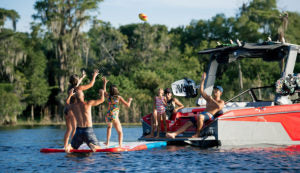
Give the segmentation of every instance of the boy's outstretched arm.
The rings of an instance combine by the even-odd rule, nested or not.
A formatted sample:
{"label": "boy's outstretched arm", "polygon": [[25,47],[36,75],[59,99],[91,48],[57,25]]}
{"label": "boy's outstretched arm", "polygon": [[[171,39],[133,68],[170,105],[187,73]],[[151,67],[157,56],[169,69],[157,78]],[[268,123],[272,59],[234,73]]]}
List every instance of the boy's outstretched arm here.
{"label": "boy's outstretched arm", "polygon": [[77,87],[81,84],[82,80],[86,77],[86,75],[85,71],[82,71],[82,76],[78,81],[77,85],[75,86]]}
{"label": "boy's outstretched arm", "polygon": [[104,100],[104,91],[105,90],[101,89],[99,90],[99,94],[101,98],[97,100],[92,100],[88,101],[88,104],[92,106],[96,106],[104,102],[105,98]]}
{"label": "boy's outstretched arm", "polygon": [[78,90],[82,90],[83,91],[88,89],[92,87],[93,87],[94,84],[97,76],[99,74],[99,70],[95,69],[97,70],[94,70],[92,81],[88,84],[86,85],[82,85],[77,88]]}
{"label": "boy's outstretched arm", "polygon": [[204,72],[202,76],[199,90],[200,93],[203,98],[208,101],[209,99],[210,101],[211,97],[207,95],[204,91],[204,84],[206,77],[206,73]]}
{"label": "boy's outstretched arm", "polygon": [[68,96],[66,100],[66,104],[69,105],[70,104],[70,100],[71,98],[75,93],[74,92],[74,88],[70,89],[70,90],[68,94]]}
{"label": "boy's outstretched arm", "polygon": [[204,72],[202,76],[200,87],[200,93],[202,96],[206,101],[209,101],[214,104],[219,108],[217,109],[222,109],[224,106],[224,101],[221,103],[220,103],[215,100],[210,96],[205,93],[204,90],[204,82],[206,78],[206,73]]}
{"label": "boy's outstretched arm", "polygon": [[132,98],[129,98],[127,103],[120,95],[119,97],[120,101],[127,107],[130,107],[132,100]]}
{"label": "boy's outstretched arm", "polygon": [[106,92],[106,84],[107,84],[109,80],[105,79],[107,78],[103,76],[102,78],[103,82],[103,88],[105,94]]}

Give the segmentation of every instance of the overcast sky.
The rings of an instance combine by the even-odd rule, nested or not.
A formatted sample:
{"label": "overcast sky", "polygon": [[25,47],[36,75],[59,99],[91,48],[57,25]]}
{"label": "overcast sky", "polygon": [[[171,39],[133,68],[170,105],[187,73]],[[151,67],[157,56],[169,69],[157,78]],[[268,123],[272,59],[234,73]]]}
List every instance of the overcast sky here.
{"label": "overcast sky", "polygon": [[[138,17],[139,12],[148,15],[148,22],[151,24],[163,24],[171,28],[188,25],[193,19],[199,20],[200,19],[209,19],[219,13],[224,13],[226,17],[235,16],[243,3],[249,2],[249,0],[105,0],[99,4],[99,9],[93,13],[99,20],[108,21],[115,27],[122,25],[141,22]],[[17,24],[17,31],[26,32],[30,32],[30,24],[33,20],[31,16],[36,13],[33,7],[36,0],[0,0],[0,8],[13,9],[19,13],[21,17]],[[300,12],[300,0],[277,0],[279,9],[282,11],[293,11]],[[7,26],[11,27],[11,23],[7,22]],[[89,25],[86,25],[84,30],[87,30]]]}

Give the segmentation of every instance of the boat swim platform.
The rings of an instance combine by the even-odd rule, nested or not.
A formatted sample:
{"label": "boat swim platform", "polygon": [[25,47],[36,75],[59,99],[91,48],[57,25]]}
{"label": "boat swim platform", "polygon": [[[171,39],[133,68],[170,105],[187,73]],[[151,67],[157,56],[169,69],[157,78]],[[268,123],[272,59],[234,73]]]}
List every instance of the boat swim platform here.
{"label": "boat swim platform", "polygon": [[221,145],[221,143],[218,139],[217,141],[214,136],[209,136],[204,138],[202,137],[198,138],[184,137],[169,138],[164,137],[154,138],[147,138],[143,136],[144,137],[141,137],[137,140],[144,141],[166,141],[168,145],[181,145],[186,144],[199,147],[205,148],[219,146]]}

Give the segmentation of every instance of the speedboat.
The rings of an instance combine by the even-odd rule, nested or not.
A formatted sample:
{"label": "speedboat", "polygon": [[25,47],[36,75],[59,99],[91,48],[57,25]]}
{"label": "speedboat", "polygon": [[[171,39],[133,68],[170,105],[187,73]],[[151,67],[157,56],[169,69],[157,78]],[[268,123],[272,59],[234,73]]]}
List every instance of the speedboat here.
{"label": "speedboat", "polygon": [[[217,69],[220,64],[230,63],[239,59],[246,58],[261,58],[266,61],[285,61],[285,66],[282,70],[281,77],[278,81],[274,81],[274,85],[270,86],[251,88],[244,91],[230,99],[225,101],[225,105],[223,109],[214,116],[214,120],[206,122],[203,127],[199,138],[190,138],[196,132],[196,128],[192,127],[174,139],[162,137],[158,138],[146,138],[145,136],[149,134],[151,130],[151,114],[142,117],[143,134],[140,140],[153,141],[184,142],[202,147],[225,146],[250,145],[262,144],[281,145],[293,145],[300,144],[300,74],[293,73],[298,54],[300,54],[300,46],[293,44],[277,42],[265,42],[263,43],[244,43],[240,45],[232,45],[220,46],[216,48],[200,51],[199,54],[210,54],[210,62],[207,71],[207,77],[204,87],[204,91],[211,96],[216,77]],[[176,131],[188,121],[191,116],[196,116],[205,109],[205,104],[200,104],[200,106],[185,108],[174,114],[170,120],[167,120],[167,131],[172,132]],[[196,92],[191,90],[191,86],[195,91],[196,89],[195,85],[190,86],[187,82],[183,85],[178,85],[177,89],[173,90],[173,95],[179,95],[185,92],[194,92],[186,95],[192,95]],[[259,93],[265,92],[262,90],[268,90],[274,93],[274,100],[263,100],[259,97]],[[160,130],[164,131],[163,124]],[[290,95],[294,95],[292,100]],[[244,98],[248,98],[247,102]]]}

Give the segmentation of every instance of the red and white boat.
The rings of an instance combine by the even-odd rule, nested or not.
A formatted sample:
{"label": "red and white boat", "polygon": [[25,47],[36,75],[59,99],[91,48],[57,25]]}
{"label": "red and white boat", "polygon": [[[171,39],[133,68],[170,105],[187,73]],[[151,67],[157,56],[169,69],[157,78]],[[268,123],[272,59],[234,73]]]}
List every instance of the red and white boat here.
{"label": "red and white boat", "polygon": [[[207,72],[207,78],[205,82],[205,92],[211,95],[215,81],[217,69],[219,64],[228,63],[243,58],[261,58],[267,61],[281,61],[283,58],[285,62],[285,67],[281,76],[281,85],[277,87],[275,92],[275,80],[274,86],[251,88],[228,100],[223,109],[216,117],[213,121],[206,122],[201,133],[201,138],[190,138],[196,131],[196,127],[191,127],[185,132],[174,139],[162,138],[145,138],[144,136],[150,133],[151,129],[151,114],[147,115],[142,118],[143,131],[143,135],[139,140],[156,141],[183,141],[203,147],[220,146],[252,145],[257,144],[291,145],[300,144],[300,100],[299,98],[300,76],[295,76],[294,68],[296,63],[297,55],[300,54],[300,46],[292,44],[273,42],[267,42],[260,44],[252,44],[246,43],[242,45],[236,45],[221,47],[200,51],[199,54],[211,54],[210,63]],[[167,130],[171,132],[178,130],[185,122],[189,121],[189,116],[196,116],[205,109],[205,105],[197,107],[185,108],[174,114],[170,120],[167,120]],[[258,99],[256,90],[262,90],[271,88],[274,92],[274,100],[263,101]],[[250,98],[250,101],[234,101],[240,98]],[[292,100],[287,97],[292,94],[297,97]],[[280,86],[283,92],[277,92]],[[249,97],[244,95],[249,93]],[[289,81],[286,83],[283,81]]]}

